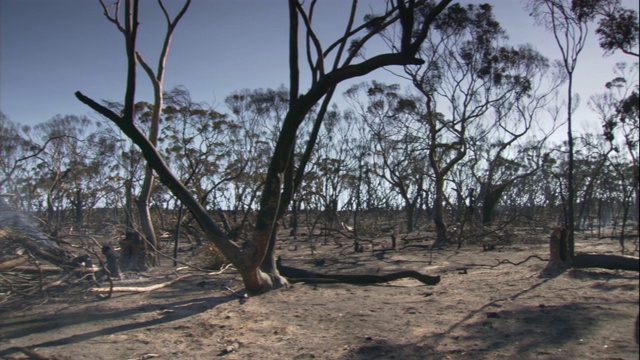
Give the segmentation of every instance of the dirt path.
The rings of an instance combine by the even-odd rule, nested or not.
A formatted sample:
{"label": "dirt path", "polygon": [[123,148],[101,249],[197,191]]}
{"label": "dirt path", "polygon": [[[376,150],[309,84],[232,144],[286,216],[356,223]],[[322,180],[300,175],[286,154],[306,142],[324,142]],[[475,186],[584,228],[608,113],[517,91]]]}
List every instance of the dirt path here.
{"label": "dirt path", "polygon": [[[430,254],[425,248],[408,248],[398,252],[386,252],[382,260],[370,253],[353,254],[331,245],[320,247],[315,255],[327,258],[325,267],[314,267],[305,245],[288,242],[281,249],[286,264],[326,272],[361,273],[368,271],[388,272],[400,269],[410,269],[443,277],[439,285],[430,287],[413,280],[402,280],[375,286],[357,286],[338,284],[309,285],[297,284],[290,289],[276,291],[244,300],[232,292],[243,289],[239,278],[233,270],[217,276],[198,275],[153,292],[140,294],[116,294],[111,300],[99,301],[92,295],[52,294],[45,304],[26,311],[0,314],[0,356],[9,359],[25,359],[24,355],[10,348],[21,346],[36,350],[39,354],[60,359],[209,359],[219,357],[227,359],[548,359],[638,359],[638,347],[633,337],[634,320],[638,312],[638,273],[617,271],[583,270],[543,275],[544,262],[534,258],[519,266],[504,264],[494,268],[469,264],[494,265],[503,258],[517,263],[534,254],[547,258],[545,246],[518,246],[487,252],[476,250],[442,250]],[[136,281],[137,285],[167,281],[169,269],[155,269],[151,277]],[[614,251],[613,244],[600,244],[598,251]],[[581,251],[594,250],[592,245],[578,244]]]}

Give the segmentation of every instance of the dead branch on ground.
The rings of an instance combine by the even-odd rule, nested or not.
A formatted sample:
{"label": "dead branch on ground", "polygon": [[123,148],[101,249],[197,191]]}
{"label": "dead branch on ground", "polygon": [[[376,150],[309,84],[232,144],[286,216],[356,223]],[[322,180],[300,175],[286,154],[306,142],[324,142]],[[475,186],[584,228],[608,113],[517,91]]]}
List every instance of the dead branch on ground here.
{"label": "dead branch on ground", "polygon": [[310,284],[327,283],[369,284],[383,283],[405,278],[412,278],[421,282],[427,285],[437,285],[440,281],[440,276],[431,276],[420,273],[416,271],[401,271],[383,275],[371,274],[323,274],[302,269],[285,266],[278,262],[277,264],[279,272],[284,276],[288,278],[290,282],[302,282]]}
{"label": "dead branch on ground", "polygon": [[[181,280],[195,276],[201,274],[186,274],[166,282],[152,285],[144,287],[124,286],[120,287],[100,288],[94,288],[89,290],[90,292],[95,293],[118,293],[127,292],[140,293],[149,292],[163,288],[167,287]],[[219,275],[225,272],[231,265],[229,264],[224,267],[220,270],[215,272],[208,273],[207,275]]]}

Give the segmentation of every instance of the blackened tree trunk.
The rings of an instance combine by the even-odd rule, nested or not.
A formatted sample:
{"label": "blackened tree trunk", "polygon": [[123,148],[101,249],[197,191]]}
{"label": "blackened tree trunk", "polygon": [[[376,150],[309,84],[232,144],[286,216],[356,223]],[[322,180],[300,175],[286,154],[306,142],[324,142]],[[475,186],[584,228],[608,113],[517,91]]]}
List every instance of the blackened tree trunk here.
{"label": "blackened tree trunk", "polygon": [[605,254],[587,254],[585,253],[571,254],[570,234],[566,228],[561,227],[554,230],[550,237],[550,259],[547,268],[552,270],[574,268],[599,268],[615,270],[640,271],[640,262],[638,258],[629,256]]}
{"label": "blackened tree trunk", "polygon": [[83,193],[79,183],[75,193],[74,198],[71,202],[74,208],[74,225],[77,232],[81,231],[83,225],[84,211],[84,206],[85,206],[83,198]]}
{"label": "blackened tree trunk", "polygon": [[418,199],[414,199],[414,201],[410,201],[405,200],[405,213],[407,224],[407,232],[411,232],[414,231],[415,225],[415,218],[416,200]]}
{"label": "blackened tree trunk", "polygon": [[294,237],[294,240],[297,236],[298,227],[299,221],[299,212],[298,210],[299,202],[294,199],[293,201],[292,199],[291,212],[291,218],[289,224],[290,228],[291,226],[290,236]]}
{"label": "blackened tree trunk", "polygon": [[482,207],[482,218],[483,224],[491,223],[494,219],[494,211],[496,207],[504,192],[510,183],[505,183],[487,190],[483,200]]}
{"label": "blackened tree trunk", "polygon": [[572,267],[573,256],[571,256],[569,242],[570,235],[565,227],[561,227],[554,230],[550,237],[550,259],[548,264],[548,268],[555,269],[564,269]]}
{"label": "blackened tree trunk", "polygon": [[436,230],[436,240],[435,244],[438,246],[443,246],[448,244],[447,232],[447,228],[446,224],[444,220],[445,215],[444,212],[444,175],[436,173],[435,180],[435,194],[433,212],[433,219]]}
{"label": "blackened tree trunk", "polygon": [[136,219],[135,202],[133,192],[133,179],[131,178],[125,182],[125,236],[121,244],[121,248],[120,265],[123,270],[129,270],[146,271],[148,268],[146,260],[148,249],[147,244],[142,237],[137,228],[136,223]]}
{"label": "blackened tree trunk", "polygon": [[176,225],[174,232],[174,249],[173,253],[174,259],[173,265],[174,267],[178,265],[177,260],[178,257],[179,241],[181,235],[183,218],[184,208],[181,204],[179,207]]}

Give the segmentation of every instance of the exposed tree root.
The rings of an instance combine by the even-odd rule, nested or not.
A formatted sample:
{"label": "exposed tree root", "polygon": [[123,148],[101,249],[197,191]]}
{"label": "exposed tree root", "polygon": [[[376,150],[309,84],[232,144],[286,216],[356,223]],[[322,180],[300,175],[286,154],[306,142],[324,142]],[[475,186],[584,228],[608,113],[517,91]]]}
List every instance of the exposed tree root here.
{"label": "exposed tree root", "polygon": [[520,262],[515,263],[510,261],[510,260],[505,259],[500,261],[498,261],[498,264],[490,267],[496,267],[502,264],[508,263],[509,264],[517,266],[522,264],[533,258],[540,259],[538,260],[544,261],[548,261],[550,260],[546,259],[540,257],[536,255],[531,255],[524,260]]}

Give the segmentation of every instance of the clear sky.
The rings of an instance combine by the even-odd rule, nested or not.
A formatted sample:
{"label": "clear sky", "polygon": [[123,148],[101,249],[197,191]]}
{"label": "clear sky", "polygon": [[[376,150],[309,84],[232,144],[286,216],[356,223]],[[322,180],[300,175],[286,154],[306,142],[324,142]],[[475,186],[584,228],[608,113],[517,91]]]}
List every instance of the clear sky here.
{"label": "clear sky", "polygon": [[[123,101],[126,65],[123,36],[104,17],[98,0],[0,0],[0,110],[14,122],[29,125],[45,122],[57,114],[92,115],[91,111],[74,97],[74,92],[79,90],[97,100]],[[235,90],[275,87],[288,84],[288,8],[285,0],[194,0],[175,32],[167,66],[165,90],[182,84],[191,92],[193,100],[217,103],[224,112],[223,99]],[[473,3],[488,2],[494,6],[495,16],[507,32],[513,45],[529,43],[550,59],[559,58],[559,52],[551,34],[535,24],[520,0],[472,1]],[[586,103],[590,95],[603,91],[605,83],[613,78],[612,67],[619,61],[634,62],[634,58],[621,54],[605,57],[597,42],[597,37],[592,33],[579,60],[575,87],[582,97],[580,117],[595,117],[587,110]],[[139,50],[155,70],[165,23],[156,1],[142,0],[138,45]],[[339,0],[321,0],[316,18],[318,22],[327,20],[323,31],[341,31],[346,23],[348,1]],[[140,69],[138,100],[152,101],[150,86],[145,74]],[[388,82],[397,82],[387,72],[380,70],[368,78]],[[172,14],[176,14],[182,1],[166,0]],[[623,6],[638,9],[637,0],[622,0]],[[597,121],[589,123],[599,127]]]}

